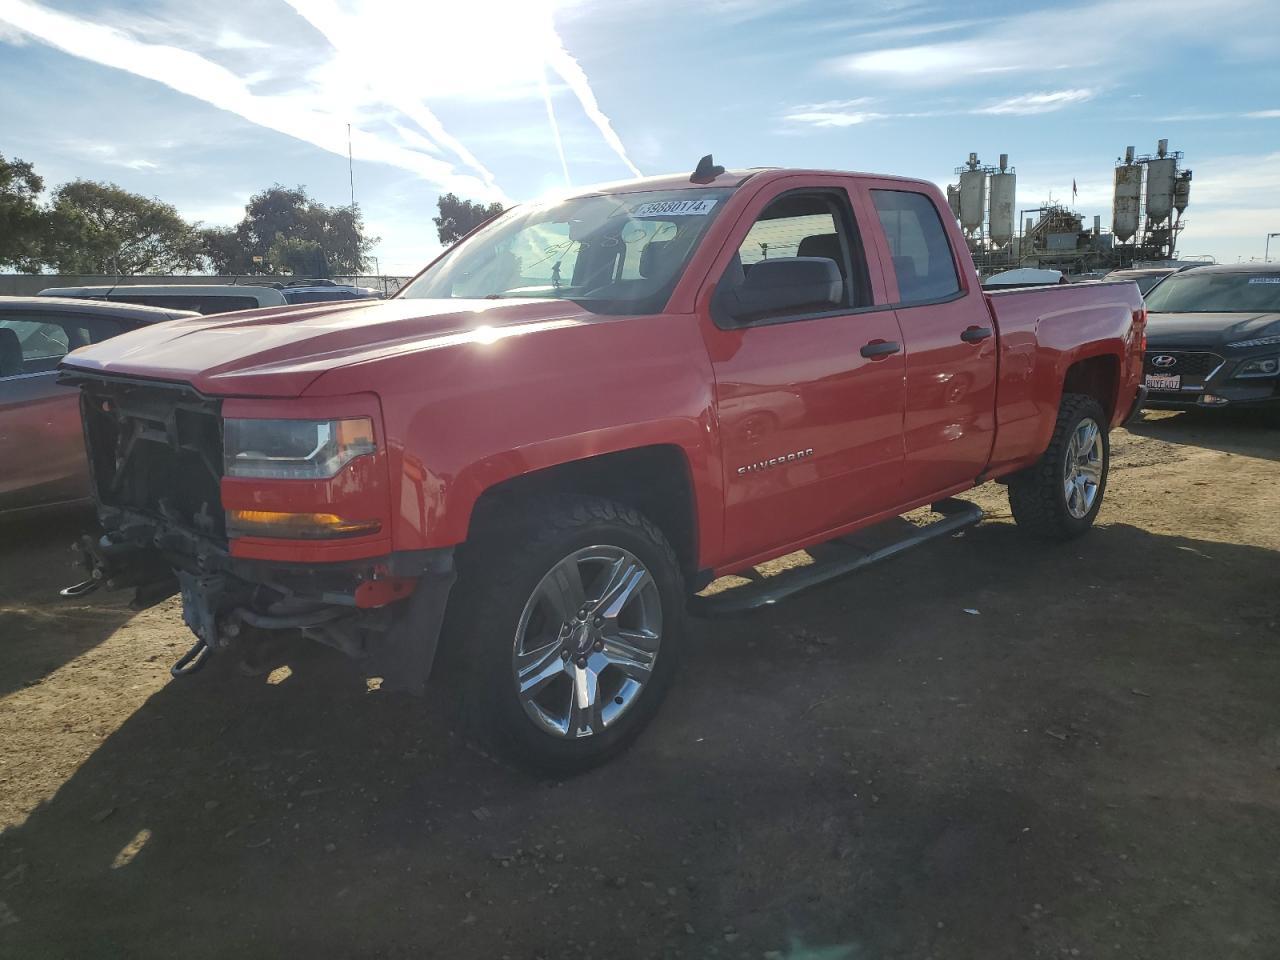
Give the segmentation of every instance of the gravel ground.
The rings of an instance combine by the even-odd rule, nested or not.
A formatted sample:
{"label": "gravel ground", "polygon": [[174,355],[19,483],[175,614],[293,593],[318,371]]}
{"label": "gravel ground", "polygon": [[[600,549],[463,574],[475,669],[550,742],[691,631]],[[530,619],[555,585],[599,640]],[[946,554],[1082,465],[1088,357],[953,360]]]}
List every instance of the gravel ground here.
{"label": "gravel ground", "polygon": [[441,706],[369,690],[337,653],[304,647],[287,652],[271,677],[247,679],[223,663],[178,682],[166,670],[190,642],[173,601],[133,616],[118,597],[58,602],[53,592],[74,578],[65,549],[81,520],[73,516],[0,529],[0,957],[252,957],[703,958],[1276,958],[1280,944],[1280,432],[1252,420],[1156,414],[1114,439],[1115,469],[1097,530],[1069,546],[1036,544],[1014,530],[1001,487],[974,492],[990,516],[981,526],[747,619],[695,623],[679,680],[658,719],[630,753],[600,771],[562,783],[536,780],[458,741]]}

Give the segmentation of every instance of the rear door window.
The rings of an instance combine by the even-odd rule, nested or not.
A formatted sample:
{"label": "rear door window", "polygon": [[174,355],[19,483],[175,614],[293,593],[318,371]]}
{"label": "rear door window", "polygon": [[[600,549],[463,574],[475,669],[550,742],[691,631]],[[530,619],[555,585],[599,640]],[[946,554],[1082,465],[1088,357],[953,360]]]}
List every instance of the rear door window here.
{"label": "rear door window", "polygon": [[10,316],[0,315],[0,377],[7,377],[53,371],[64,356],[72,350],[112,337],[121,332],[120,324],[108,319],[95,317],[59,317],[55,318]]}
{"label": "rear door window", "polygon": [[958,293],[960,286],[949,241],[936,208],[928,196],[919,192],[888,190],[872,190],[871,195],[887,240],[899,289],[899,301],[903,304],[922,303],[945,299]]}

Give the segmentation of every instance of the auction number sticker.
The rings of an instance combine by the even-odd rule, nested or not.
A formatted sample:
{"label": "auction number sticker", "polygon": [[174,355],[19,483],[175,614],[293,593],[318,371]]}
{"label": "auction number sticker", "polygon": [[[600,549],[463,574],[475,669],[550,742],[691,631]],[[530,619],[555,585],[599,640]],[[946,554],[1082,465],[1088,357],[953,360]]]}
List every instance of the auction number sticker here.
{"label": "auction number sticker", "polygon": [[632,211],[631,216],[635,218],[667,216],[704,216],[710,213],[716,204],[718,198],[699,198],[688,200],[672,200],[645,202]]}
{"label": "auction number sticker", "polygon": [[1252,277],[1248,280],[1248,284],[1280,284],[1280,275],[1276,276]]}

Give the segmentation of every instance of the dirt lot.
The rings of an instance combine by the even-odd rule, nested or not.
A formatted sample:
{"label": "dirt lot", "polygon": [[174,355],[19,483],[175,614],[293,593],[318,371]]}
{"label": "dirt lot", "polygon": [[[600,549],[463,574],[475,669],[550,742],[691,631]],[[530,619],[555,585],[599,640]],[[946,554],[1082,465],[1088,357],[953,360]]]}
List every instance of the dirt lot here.
{"label": "dirt lot", "polygon": [[1017,534],[998,486],[976,492],[991,518],[973,530],[749,619],[696,624],[677,686],[655,725],[621,761],[575,781],[542,783],[458,743],[440,707],[366,690],[338,655],[306,648],[265,683],[221,666],[172,682],[166,669],[189,642],[173,602],[134,616],[115,598],[59,601],[75,519],[0,530],[0,957],[464,957],[1033,958],[1280,957],[1280,432],[1249,421],[1157,415],[1115,439],[1115,469],[1098,530],[1073,545],[1044,547]]}

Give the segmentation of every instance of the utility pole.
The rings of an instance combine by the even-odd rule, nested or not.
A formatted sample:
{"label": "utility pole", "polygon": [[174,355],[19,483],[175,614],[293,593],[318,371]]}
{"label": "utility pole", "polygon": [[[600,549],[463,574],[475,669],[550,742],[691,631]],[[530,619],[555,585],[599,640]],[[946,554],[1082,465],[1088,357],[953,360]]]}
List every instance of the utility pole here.
{"label": "utility pole", "polygon": [[1274,237],[1280,237],[1280,232],[1273,232],[1266,235],[1266,243],[1264,249],[1264,262],[1270,262],[1269,257],[1269,246],[1270,240]]}
{"label": "utility pole", "polygon": [[352,137],[351,124],[347,123],[348,141],[349,180],[350,189],[351,207],[354,213],[355,207],[354,182],[353,169],[352,144]]}

